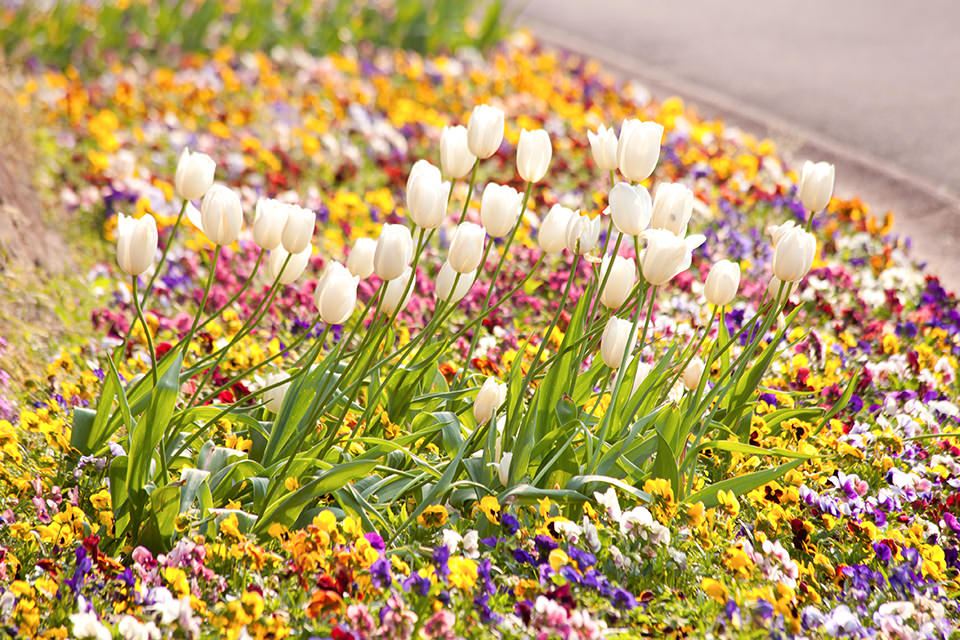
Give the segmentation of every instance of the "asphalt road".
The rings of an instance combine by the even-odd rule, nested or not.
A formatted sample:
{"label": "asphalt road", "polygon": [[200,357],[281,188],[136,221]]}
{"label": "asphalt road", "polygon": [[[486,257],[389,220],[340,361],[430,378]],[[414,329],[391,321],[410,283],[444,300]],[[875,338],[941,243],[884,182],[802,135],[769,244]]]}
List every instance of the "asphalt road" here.
{"label": "asphalt road", "polygon": [[803,3],[765,2],[758,0],[693,0],[683,3],[666,0],[516,0],[511,6],[519,11],[517,21],[549,43],[583,52],[646,84],[656,96],[677,94],[688,99],[704,112],[773,138],[797,158],[825,159],[837,163],[837,192],[842,195],[859,194],[879,213],[893,209],[899,230],[912,236],[918,253],[954,291],[960,286],[960,1],[895,2],[884,0],[807,0]]}

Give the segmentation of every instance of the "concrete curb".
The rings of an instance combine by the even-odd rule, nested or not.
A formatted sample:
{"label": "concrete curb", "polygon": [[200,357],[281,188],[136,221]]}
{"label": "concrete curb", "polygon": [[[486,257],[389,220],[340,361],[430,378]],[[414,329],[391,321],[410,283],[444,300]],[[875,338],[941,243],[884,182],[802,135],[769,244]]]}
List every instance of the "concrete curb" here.
{"label": "concrete curb", "polygon": [[773,139],[788,157],[824,160],[837,164],[837,193],[845,197],[858,196],[878,212],[895,211],[895,231],[910,238],[916,259],[924,261],[950,290],[960,290],[960,197],[896,166],[858,151],[836,141],[732,97],[687,81],[661,68],[647,64],[633,56],[584,39],[565,30],[524,17],[521,21],[545,44],[595,59],[620,76],[638,80],[657,96],[678,95],[693,104],[704,117],[721,119],[744,130]]}

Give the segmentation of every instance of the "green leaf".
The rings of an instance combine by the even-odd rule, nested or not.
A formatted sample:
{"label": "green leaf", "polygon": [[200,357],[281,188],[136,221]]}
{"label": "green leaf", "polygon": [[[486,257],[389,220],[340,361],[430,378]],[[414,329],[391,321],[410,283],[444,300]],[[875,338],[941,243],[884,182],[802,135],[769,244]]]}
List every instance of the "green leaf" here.
{"label": "green leaf", "polygon": [[144,486],[152,459],[174,412],[179,389],[179,376],[182,363],[182,352],[159,379],[157,386],[151,394],[151,401],[147,410],[141,417],[134,429],[131,440],[130,457],[126,480],[128,492],[136,493]]}
{"label": "green leaf", "polygon": [[717,494],[722,490],[731,491],[737,496],[741,496],[756,488],[780,478],[786,473],[804,463],[806,460],[799,459],[779,466],[775,468],[763,470],[716,482],[685,498],[683,502],[687,504],[693,504],[699,501],[703,502],[706,508],[718,505]]}
{"label": "green leaf", "polygon": [[669,479],[675,495],[679,496],[680,487],[678,469],[677,459],[673,449],[663,434],[658,432],[657,452],[652,471],[654,477],[658,478]]}

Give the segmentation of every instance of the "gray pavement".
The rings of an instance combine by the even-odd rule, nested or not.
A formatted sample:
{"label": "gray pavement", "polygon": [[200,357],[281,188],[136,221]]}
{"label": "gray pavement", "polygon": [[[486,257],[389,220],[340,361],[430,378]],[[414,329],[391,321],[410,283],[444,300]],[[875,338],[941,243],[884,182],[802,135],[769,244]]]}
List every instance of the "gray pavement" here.
{"label": "gray pavement", "polygon": [[594,56],[618,72],[642,81],[657,97],[678,94],[697,106],[703,114],[773,138],[793,157],[829,160],[837,164],[837,192],[841,195],[860,195],[878,214],[893,209],[898,230],[911,236],[917,252],[952,290],[960,290],[960,1],[893,2],[882,0],[808,0],[802,3],[721,0],[677,2],[666,0],[515,0],[511,5],[519,11],[517,23],[531,28],[545,42]]}

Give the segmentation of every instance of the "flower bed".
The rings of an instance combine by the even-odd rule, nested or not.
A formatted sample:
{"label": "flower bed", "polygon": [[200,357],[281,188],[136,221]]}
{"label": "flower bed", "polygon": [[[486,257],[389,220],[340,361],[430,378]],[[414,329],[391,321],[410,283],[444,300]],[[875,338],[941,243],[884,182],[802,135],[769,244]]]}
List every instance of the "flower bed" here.
{"label": "flower bed", "polygon": [[[909,258],[909,246],[860,202],[835,199],[812,220],[820,251],[785,308],[797,315],[757,392],[742,439],[715,438],[693,452],[696,472],[683,492],[657,472],[636,487],[584,482],[587,502],[570,503],[568,486],[514,494],[490,471],[491,496],[431,501],[427,489],[381,511],[383,523],[330,490],[313,497],[303,528],[277,523],[254,535],[239,497],[210,518],[179,508],[169,537],[121,537],[108,479],[113,461],[131,449],[121,428],[108,446],[79,458],[71,429],[74,408],[96,407],[99,390],[113,376],[105,357],[130,332],[115,374],[124,382],[150,377],[151,356],[126,283],[112,263],[89,274],[90,294],[103,300],[92,321],[106,338],[81,353],[63,353],[19,400],[19,417],[1,423],[4,474],[0,616],[19,635],[142,638],[168,633],[186,637],[487,637],[592,637],[685,634],[949,637],[957,610],[958,465],[956,388],[958,301]],[[208,403],[230,404],[287,368],[319,335],[333,344],[350,328],[320,331],[313,302],[318,276],[329,261],[345,259],[358,238],[375,237],[384,223],[408,224],[403,188],[415,159],[437,160],[442,126],[465,123],[474,105],[492,101],[506,111],[506,135],[498,153],[479,165],[478,185],[494,181],[525,190],[513,162],[521,129],[544,128],[553,140],[553,159],[545,179],[531,189],[528,209],[496,284],[498,293],[520,288],[483,321],[478,337],[467,330],[434,366],[449,381],[463,364],[501,380],[540,361],[539,341],[548,326],[546,354],[559,350],[596,267],[567,253],[541,261],[537,230],[554,204],[578,207],[595,218],[607,204],[611,176],[597,168],[586,131],[632,118],[655,120],[666,128],[656,172],[646,185],[680,181],[696,194],[691,229],[707,237],[691,262],[656,298],[645,358],[655,363],[666,345],[716,335],[702,285],[711,264],[724,257],[739,264],[740,292],[721,317],[726,335],[754,338],[749,320],[766,301],[772,253],[767,224],[808,219],[795,191],[798,178],[769,142],[700,118],[677,99],[651,103],[642,88],[620,83],[589,61],[540,49],[522,34],[484,60],[424,57],[390,50],[319,58],[288,52],[187,57],[168,68],[117,67],[92,79],[50,72],[22,78],[22,99],[44,118],[44,134],[59,144],[55,178],[72,224],[96,220],[113,241],[119,213],[156,216],[162,240],[169,238],[180,210],[173,179],[179,151],[186,146],[213,156],[218,173],[252,214],[258,196],[272,196],[317,212],[316,247],[301,278],[279,289],[262,318],[231,346],[210,377]],[[221,251],[185,220],[144,310],[160,358],[189,330],[212,269],[206,313],[236,301],[196,332],[188,355],[198,359],[231,342],[270,294],[272,280],[248,231]],[[409,303],[396,315],[396,343],[407,344],[434,317],[435,278],[465,200],[467,220],[477,221],[480,199],[456,180],[448,218],[424,253]],[[457,456],[455,436],[403,440],[418,427],[383,399],[376,436],[402,445],[405,456],[442,469]],[[252,456],[259,445],[248,423],[213,419],[205,436],[212,446]],[[448,322],[462,328],[485,309],[493,258]],[[770,480],[740,491],[734,483],[708,500],[686,500],[698,490],[770,470]],[[604,416],[612,399],[599,382],[577,410]],[[371,436],[345,441],[344,451],[358,459],[377,446]],[[381,282],[360,282],[359,304],[373,300]],[[254,375],[234,380],[236,374],[274,355],[279,357]],[[181,386],[189,398],[205,374],[201,370]],[[347,426],[367,425],[360,412],[344,411]],[[281,489],[295,493],[302,478],[290,477]]]}

